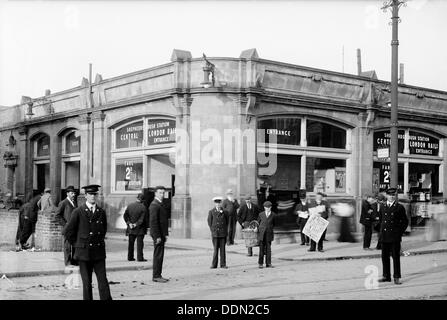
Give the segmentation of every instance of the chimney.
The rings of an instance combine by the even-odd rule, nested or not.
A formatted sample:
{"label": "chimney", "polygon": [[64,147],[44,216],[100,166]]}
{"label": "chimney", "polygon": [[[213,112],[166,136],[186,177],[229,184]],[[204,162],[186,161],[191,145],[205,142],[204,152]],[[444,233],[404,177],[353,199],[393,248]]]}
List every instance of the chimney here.
{"label": "chimney", "polygon": [[399,84],[404,84],[404,64],[402,63],[400,63],[399,78]]}
{"label": "chimney", "polygon": [[358,75],[360,76],[362,74],[361,61],[361,51],[358,47],[357,52],[357,61]]}

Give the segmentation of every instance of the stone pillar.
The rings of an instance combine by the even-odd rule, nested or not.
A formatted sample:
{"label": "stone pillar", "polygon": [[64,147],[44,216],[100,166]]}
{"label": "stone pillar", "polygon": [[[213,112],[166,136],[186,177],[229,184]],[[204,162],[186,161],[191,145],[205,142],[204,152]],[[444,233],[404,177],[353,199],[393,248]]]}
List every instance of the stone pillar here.
{"label": "stone pillar", "polygon": [[51,193],[55,206],[59,203],[60,199],[61,181],[61,144],[62,142],[60,136],[56,135],[52,135],[54,136],[50,136],[50,181],[49,186],[51,189]]}
{"label": "stone pillar", "polygon": [[190,183],[191,148],[191,132],[190,109],[191,100],[187,97],[179,96],[173,96],[173,105],[177,108],[178,112],[176,119],[176,133],[177,137],[176,142],[175,186],[175,194],[172,199],[171,222],[171,232],[173,237],[187,238],[191,238],[192,233],[191,208]]}
{"label": "stone pillar", "polygon": [[33,157],[33,149],[31,143],[29,140],[28,127],[23,126],[19,128],[19,132],[20,136],[17,148],[18,152],[18,172],[16,178],[18,182],[17,188],[23,192],[25,196],[25,201],[31,198],[33,194],[33,165],[32,161]]}

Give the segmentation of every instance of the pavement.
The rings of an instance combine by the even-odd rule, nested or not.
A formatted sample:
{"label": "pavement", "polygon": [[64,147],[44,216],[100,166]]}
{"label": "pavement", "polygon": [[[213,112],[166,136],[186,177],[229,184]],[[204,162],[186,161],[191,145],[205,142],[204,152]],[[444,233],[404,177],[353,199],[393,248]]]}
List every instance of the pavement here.
{"label": "pavement", "polygon": [[[330,234],[325,237],[330,241],[324,241],[324,252],[308,252],[309,246],[302,246],[298,243],[272,243],[272,260],[295,261],[314,261],[377,258],[381,256],[381,250],[366,250],[362,248],[361,234],[356,234],[357,242],[349,243],[337,241],[338,234]],[[63,261],[63,252],[26,251],[16,252],[11,248],[2,247],[0,253],[0,278],[4,275],[9,278],[20,277],[27,277],[43,275],[54,275],[67,273]],[[108,272],[127,270],[135,270],[152,269],[152,253],[153,247],[150,237],[145,237],[145,243],[144,252],[147,262],[127,261],[127,237],[122,233],[108,233],[106,240],[107,258],[106,263]],[[404,255],[417,255],[447,252],[447,241],[426,241],[425,230],[413,230],[410,235],[404,236],[402,240],[402,250]],[[212,255],[212,244],[210,239],[184,239],[168,238],[166,249],[173,255],[193,255],[199,252],[208,252]],[[236,239],[236,245],[227,246],[227,260],[231,259],[232,254],[247,255],[247,250],[243,239]],[[375,248],[378,236],[374,234],[370,248]],[[259,248],[254,248],[254,254],[258,253]]]}

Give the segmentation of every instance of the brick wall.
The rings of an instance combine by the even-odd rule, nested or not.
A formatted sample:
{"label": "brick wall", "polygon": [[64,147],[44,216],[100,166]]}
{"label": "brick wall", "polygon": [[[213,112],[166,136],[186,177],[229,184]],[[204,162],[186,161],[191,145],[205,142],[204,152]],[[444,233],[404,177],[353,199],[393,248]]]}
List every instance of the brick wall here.
{"label": "brick wall", "polygon": [[0,209],[0,244],[4,244],[15,245],[15,238],[18,225],[18,210],[8,210]]}
{"label": "brick wall", "polygon": [[55,213],[39,212],[38,221],[36,225],[35,243],[36,247],[44,251],[63,251],[63,242],[61,233],[62,231],[62,227],[55,218]]}
{"label": "brick wall", "polygon": [[[45,213],[39,212],[38,217],[38,221],[36,225],[35,242],[36,248],[46,251],[62,251],[63,247],[62,236],[61,234],[62,228],[55,219],[55,213]],[[15,245],[15,239],[18,223],[18,210],[0,210],[0,245]]]}

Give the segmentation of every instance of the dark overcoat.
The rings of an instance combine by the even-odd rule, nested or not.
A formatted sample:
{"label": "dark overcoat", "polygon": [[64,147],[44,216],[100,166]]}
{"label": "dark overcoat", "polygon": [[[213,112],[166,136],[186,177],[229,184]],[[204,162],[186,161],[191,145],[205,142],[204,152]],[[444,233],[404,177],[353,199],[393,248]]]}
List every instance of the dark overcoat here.
{"label": "dark overcoat", "polygon": [[261,212],[260,208],[255,204],[251,203],[251,208],[249,209],[247,204],[245,202],[240,208],[238,216],[238,220],[241,225],[245,222],[250,222],[254,220],[257,220],[260,212]]}
{"label": "dark overcoat", "polygon": [[405,231],[408,225],[408,217],[407,219],[405,208],[400,204],[395,201],[390,208],[387,204],[380,206],[380,219],[381,223],[380,232],[380,242],[386,243],[401,242],[402,235]]}
{"label": "dark overcoat", "polygon": [[55,213],[57,221],[63,226],[67,225],[66,224],[70,219],[73,211],[76,207],[76,204],[72,205],[68,198],[65,198],[65,199],[61,201],[56,209],[56,213]]}
{"label": "dark overcoat", "polygon": [[217,208],[214,208],[209,211],[207,221],[213,238],[214,237],[223,237],[223,238],[227,237],[227,233],[229,220],[229,214],[227,210],[222,209],[218,212]]}
{"label": "dark overcoat", "polygon": [[[123,217],[127,225],[126,235],[143,235],[147,234],[147,225],[146,221],[149,219],[147,217],[149,213],[145,205],[141,202],[137,201],[128,205],[124,213]],[[129,226],[129,224],[136,224],[136,227],[132,229]]]}
{"label": "dark overcoat", "polygon": [[63,233],[65,236],[75,249],[74,259],[81,261],[93,261],[106,259],[105,241],[104,241],[107,230],[107,219],[105,211],[96,204],[96,211],[92,213],[88,208],[86,204],[84,204],[73,210],[71,218],[66,225]]}
{"label": "dark overcoat", "polygon": [[259,214],[258,219],[259,226],[258,231],[258,241],[265,241],[270,242],[274,240],[274,236],[275,216],[276,215],[272,210],[268,218],[267,217],[265,211],[264,211]]}
{"label": "dark overcoat", "polygon": [[155,197],[149,207],[150,234],[153,239],[161,238],[164,242],[165,237],[168,236],[168,227],[169,220],[168,213],[165,208],[163,204],[159,202]]}

